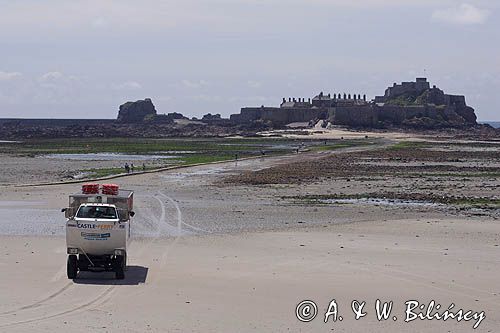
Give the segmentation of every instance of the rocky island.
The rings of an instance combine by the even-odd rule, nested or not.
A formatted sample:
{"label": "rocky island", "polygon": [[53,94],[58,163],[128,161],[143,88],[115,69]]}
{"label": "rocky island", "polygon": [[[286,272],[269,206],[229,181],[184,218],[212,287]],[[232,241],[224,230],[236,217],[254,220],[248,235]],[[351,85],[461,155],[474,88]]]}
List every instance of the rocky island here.
{"label": "rocky island", "polygon": [[0,139],[9,140],[40,138],[79,137],[209,137],[238,135],[253,136],[264,130],[281,129],[292,123],[297,123],[304,128],[342,126],[353,129],[422,131],[437,130],[465,131],[470,134],[478,132],[480,136],[497,137],[499,131],[487,125],[477,124],[475,110],[466,104],[465,96],[447,94],[435,86],[431,87],[426,78],[418,78],[412,82],[395,83],[385,90],[385,94],[368,101],[366,94],[336,93],[320,93],[312,98],[284,98],[279,107],[243,107],[239,114],[233,114],[228,118],[224,118],[219,114],[206,114],[199,119],[194,117],[190,119],[177,112],[159,114],[150,98],[127,102],[119,106],[118,119],[0,119]]}
{"label": "rocky island", "polygon": [[465,96],[445,94],[442,90],[435,86],[431,87],[426,78],[418,78],[413,82],[394,83],[392,87],[387,88],[383,96],[376,96],[374,100],[367,102],[366,95],[341,93],[325,94],[321,92],[313,98],[283,98],[280,107],[250,107],[242,108],[240,114],[231,115],[231,120],[238,124],[252,122],[260,122],[269,123],[273,126],[280,126],[295,122],[316,122],[323,119],[326,124],[371,128],[402,127],[421,129],[452,128],[465,128],[477,125],[474,109],[468,106],[465,101]]}

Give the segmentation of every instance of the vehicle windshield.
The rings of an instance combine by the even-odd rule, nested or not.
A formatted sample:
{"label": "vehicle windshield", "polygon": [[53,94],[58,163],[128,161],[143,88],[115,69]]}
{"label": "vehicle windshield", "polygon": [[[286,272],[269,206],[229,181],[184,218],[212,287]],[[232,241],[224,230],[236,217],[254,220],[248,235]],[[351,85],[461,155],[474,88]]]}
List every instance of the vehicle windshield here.
{"label": "vehicle windshield", "polygon": [[81,206],[79,209],[76,217],[79,218],[85,218],[106,219],[117,219],[117,213],[115,208],[113,207],[101,206]]}

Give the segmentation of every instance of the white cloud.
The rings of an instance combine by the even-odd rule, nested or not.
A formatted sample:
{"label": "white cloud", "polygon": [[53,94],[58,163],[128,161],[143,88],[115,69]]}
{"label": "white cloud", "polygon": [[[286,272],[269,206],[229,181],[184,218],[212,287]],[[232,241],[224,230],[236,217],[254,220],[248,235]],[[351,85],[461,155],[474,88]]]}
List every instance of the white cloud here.
{"label": "white cloud", "polygon": [[464,3],[457,7],[435,10],[432,15],[432,19],[438,21],[455,24],[462,24],[467,25],[476,24],[480,24],[484,23],[487,19],[489,15],[489,11],[487,10],[478,8],[470,4]]}
{"label": "white cloud", "polygon": [[198,88],[203,87],[208,85],[208,82],[204,80],[193,81],[184,79],[186,80],[182,80],[181,83],[184,87],[193,88]]}
{"label": "white cloud", "polygon": [[0,81],[10,81],[10,80],[18,78],[22,76],[22,74],[18,72],[6,72],[0,71]]}
{"label": "white cloud", "polygon": [[128,81],[121,83],[112,85],[112,88],[116,90],[135,90],[143,88],[141,87],[143,86],[139,83],[135,81]]}
{"label": "white cloud", "polygon": [[66,90],[77,87],[82,85],[81,79],[76,76],[72,75],[67,75],[61,72],[57,71],[52,71],[42,74],[44,75],[39,76],[37,80],[40,87],[44,88],[62,90]]}
{"label": "white cloud", "polygon": [[51,72],[48,72],[40,76],[39,81],[43,82],[54,81],[58,80],[64,77],[63,73],[55,71]]}

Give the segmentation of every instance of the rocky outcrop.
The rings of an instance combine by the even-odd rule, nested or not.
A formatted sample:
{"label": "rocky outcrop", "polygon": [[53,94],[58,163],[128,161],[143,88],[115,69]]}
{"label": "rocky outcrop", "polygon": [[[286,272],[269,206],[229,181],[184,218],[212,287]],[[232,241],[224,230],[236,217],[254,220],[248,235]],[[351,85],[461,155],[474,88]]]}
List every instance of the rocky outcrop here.
{"label": "rocky outcrop", "polygon": [[183,114],[175,112],[171,112],[166,115],[167,117],[173,120],[182,119],[189,119],[183,115]]}
{"label": "rocky outcrop", "polygon": [[204,115],[200,121],[203,123],[210,125],[222,126],[226,127],[230,127],[234,125],[234,122],[233,122],[226,118],[222,118],[220,114],[214,114],[214,115],[210,113]]}
{"label": "rocky outcrop", "polygon": [[213,114],[209,113],[204,115],[203,114],[202,121],[222,120],[221,119],[221,115],[219,114],[211,115]]}
{"label": "rocky outcrop", "polygon": [[157,114],[157,111],[150,98],[146,98],[146,99],[133,102],[126,102],[120,106],[117,121],[121,123],[126,123],[130,124],[139,123],[145,123],[152,124],[150,123],[161,124],[172,124],[174,120],[183,119],[189,119],[180,113],[174,112],[166,114]]}
{"label": "rocky outcrop", "polygon": [[0,140],[21,140],[56,138],[108,138],[117,137],[142,138],[199,137],[219,137],[240,135],[241,136],[251,136],[263,128],[252,126],[225,126],[217,124],[192,123],[186,126],[178,125],[174,123],[165,123],[157,121],[151,122],[146,121],[139,123],[121,123],[114,120],[103,120],[87,123],[83,120],[80,124],[76,121],[68,122],[62,119],[60,125],[58,119],[51,119],[52,122],[43,122],[39,124],[29,119],[21,119],[16,121],[2,122],[0,118]]}
{"label": "rocky outcrop", "polygon": [[153,119],[157,114],[157,112],[150,98],[146,98],[146,99],[133,102],[127,102],[121,105],[120,104],[117,120],[123,123],[139,123],[144,121]]}
{"label": "rocky outcrop", "polygon": [[461,106],[456,108],[456,113],[462,117],[467,123],[472,124],[476,124],[477,122],[477,117],[473,108],[468,106]]}

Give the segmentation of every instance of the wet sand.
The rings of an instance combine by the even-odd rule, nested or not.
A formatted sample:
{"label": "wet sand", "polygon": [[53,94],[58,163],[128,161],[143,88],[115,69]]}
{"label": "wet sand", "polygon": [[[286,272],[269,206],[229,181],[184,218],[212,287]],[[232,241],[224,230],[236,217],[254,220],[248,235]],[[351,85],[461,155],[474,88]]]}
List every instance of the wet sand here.
{"label": "wet sand", "polygon": [[[448,206],[362,204],[320,204],[294,201],[286,198],[317,193],[356,193],[392,187],[410,189],[416,185],[404,179],[373,179],[334,177],[309,181],[304,184],[235,185],[222,181],[228,177],[275,167],[283,167],[295,161],[314,160],[330,154],[325,152],[215,164],[151,174],[129,176],[115,180],[119,185],[136,191],[136,212],[127,278],[116,282],[109,273],[83,274],[73,282],[65,277],[64,219],[59,209],[66,205],[68,195],[78,189],[78,185],[71,184],[37,187],[2,187],[0,194],[0,289],[2,294],[0,306],[0,331],[13,332],[89,332],[141,332],[145,331],[240,332],[336,331],[341,332],[473,332],[474,321],[465,322],[418,320],[404,323],[405,300],[416,300],[425,303],[435,300],[446,308],[452,303],[466,310],[485,311],[486,318],[476,331],[493,333],[500,324],[500,291],[498,287],[500,231],[496,213],[488,210],[461,210]],[[295,316],[295,306],[304,299],[314,300],[318,304],[319,315],[310,323],[300,322]],[[479,191],[483,183],[490,186],[489,195],[498,195],[498,181],[472,178],[465,188],[455,189],[467,195]],[[375,300],[394,301],[393,313],[398,320],[377,321],[374,311]],[[323,323],[322,317],[332,298],[338,302],[343,321]],[[367,317],[355,321],[350,306],[352,300],[366,301]],[[458,183],[452,179],[434,184],[452,184],[441,191],[447,191]],[[423,188],[431,183],[418,183]]]}

